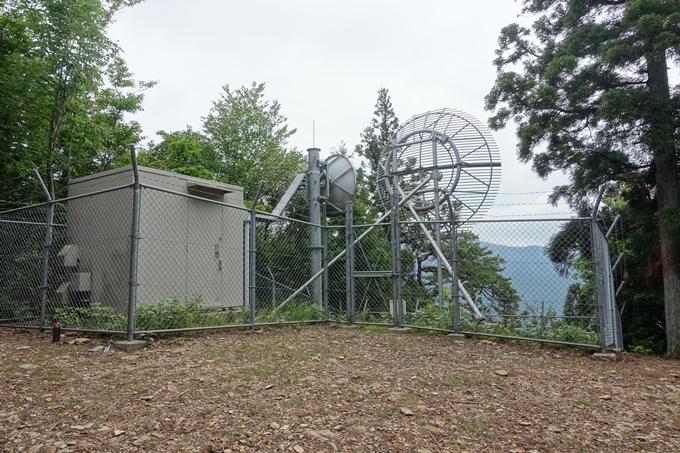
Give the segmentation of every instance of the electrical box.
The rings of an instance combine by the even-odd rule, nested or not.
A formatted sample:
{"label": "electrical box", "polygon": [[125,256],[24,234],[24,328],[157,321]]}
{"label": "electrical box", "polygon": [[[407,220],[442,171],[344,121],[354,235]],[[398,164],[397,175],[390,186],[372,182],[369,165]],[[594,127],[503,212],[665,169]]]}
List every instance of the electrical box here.
{"label": "electrical box", "polygon": [[72,244],[70,245],[65,245],[60,251],[57,256],[58,261],[61,266],[66,267],[76,267],[78,264],[79,253],[78,246]]}
{"label": "electrical box", "polygon": [[56,292],[57,297],[63,306],[67,306],[69,303],[69,290],[70,282],[66,282],[62,283],[59,287]]}
{"label": "electrical box", "polygon": [[[243,305],[244,245],[243,224],[249,215],[243,204],[243,191],[240,187],[140,166],[141,193],[136,290],[138,303],[151,303],[171,299],[183,301],[200,300],[203,307],[233,307]],[[122,311],[127,308],[130,284],[130,260],[133,204],[133,167],[124,167],[69,181],[69,197],[79,197],[67,202],[67,241],[78,247],[65,253],[70,258],[76,255],[78,262],[77,272],[90,274],[89,289],[85,290],[87,277],[81,276],[72,281],[69,291],[73,294],[89,291],[90,302],[115,307]]]}
{"label": "electrical box", "polygon": [[71,276],[69,290],[73,292],[84,292],[91,291],[91,273],[73,273]]}

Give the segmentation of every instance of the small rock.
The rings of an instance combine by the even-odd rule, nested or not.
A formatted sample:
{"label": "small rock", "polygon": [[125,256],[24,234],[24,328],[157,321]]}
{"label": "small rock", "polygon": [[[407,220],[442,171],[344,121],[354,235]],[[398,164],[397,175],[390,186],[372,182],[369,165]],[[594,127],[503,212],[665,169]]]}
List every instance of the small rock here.
{"label": "small rock", "polygon": [[75,338],[77,339],[73,340],[73,343],[77,345],[81,345],[87,343],[91,341],[89,338],[79,337],[81,338]]}
{"label": "small rock", "polygon": [[635,428],[635,425],[629,422],[617,422],[616,425],[617,429],[624,432],[628,431]]}
{"label": "small rock", "polygon": [[264,387],[265,390],[271,389],[274,385],[272,384],[270,384]]}
{"label": "small rock", "polygon": [[116,437],[117,437],[125,433],[125,431],[116,429],[116,430],[113,431],[113,436]]}
{"label": "small rock", "polygon": [[141,446],[150,441],[152,439],[148,436],[141,436],[141,437],[134,441],[133,444],[133,445],[137,446]]}
{"label": "small rock", "polygon": [[28,363],[24,364],[19,365],[19,368],[26,370],[32,370],[38,368],[38,366],[34,364]]}
{"label": "small rock", "polygon": [[432,453],[431,450],[430,450],[426,448],[419,448],[421,449],[417,449],[417,453]]}
{"label": "small rock", "polygon": [[601,395],[597,397],[599,398],[597,399],[606,400],[610,400],[612,399],[611,395]]}
{"label": "small rock", "polygon": [[495,345],[498,343],[488,340],[481,340],[480,343],[481,344]]}
{"label": "small rock", "polygon": [[17,349],[15,350],[26,350],[31,348],[28,346],[19,346],[15,348]]}
{"label": "small rock", "polygon": [[508,372],[502,369],[496,369],[495,372],[497,375],[502,376],[508,376]]}
{"label": "small rock", "polygon": [[519,424],[523,426],[531,426],[532,423],[528,421],[520,421]]}
{"label": "small rock", "polygon": [[274,422],[270,423],[269,427],[273,429],[277,430],[275,429],[280,429],[280,425],[278,423]]}
{"label": "small rock", "polygon": [[78,430],[84,430],[85,428],[84,426],[80,425],[74,425],[70,427],[71,429]]}
{"label": "small rock", "polygon": [[299,446],[300,445],[296,445],[292,448],[294,449],[296,453],[304,453],[304,451],[303,447]]}
{"label": "small rock", "polygon": [[412,411],[408,408],[405,407],[401,407],[400,410],[401,413],[408,416],[412,416],[414,415]]}
{"label": "small rock", "polygon": [[145,401],[149,401],[153,400],[154,396],[150,395],[146,395],[148,396],[144,396],[140,397],[140,400]]}

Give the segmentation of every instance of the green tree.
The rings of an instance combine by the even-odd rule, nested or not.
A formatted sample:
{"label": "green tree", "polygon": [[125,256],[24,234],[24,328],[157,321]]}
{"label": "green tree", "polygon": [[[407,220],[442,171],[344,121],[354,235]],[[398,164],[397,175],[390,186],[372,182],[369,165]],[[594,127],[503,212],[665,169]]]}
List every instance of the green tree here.
{"label": "green tree", "polygon": [[203,125],[209,146],[219,155],[213,170],[217,178],[244,187],[244,197],[251,200],[255,195],[261,180],[266,180],[262,197],[263,202],[269,204],[277,202],[283,194],[296,174],[305,168],[306,158],[295,149],[286,148],[288,138],[297,131],[286,124],[287,118],[281,114],[281,107],[278,101],[267,101],[264,97],[265,83],[253,84],[249,87],[242,87],[232,91],[228,85],[224,87],[219,100],[215,101],[209,114],[204,118]]}
{"label": "green tree", "polygon": [[496,130],[505,127],[510,119],[517,121],[518,154],[520,161],[529,162],[540,177],[547,177],[552,171],[561,170],[569,173],[572,184],[555,190],[552,199],[565,198],[574,206],[581,204],[585,195],[592,194],[604,181],[613,180],[652,185],[658,211],[660,248],[663,278],[668,355],[680,355],[680,284],[678,236],[674,234],[673,226],[680,217],[680,192],[677,151],[677,114],[680,103],[680,92],[669,85],[667,64],[678,57],[680,46],[680,4],[670,0],[578,0],[524,0],[524,13],[538,16],[530,30],[515,23],[502,29],[495,62],[498,72],[496,83],[486,98],[486,108],[495,112],[488,122]]}
{"label": "green tree", "polygon": [[209,145],[205,136],[188,126],[186,130],[171,132],[160,131],[156,133],[163,139],[158,143],[151,142],[146,152],[140,153],[139,160],[140,164],[204,179],[216,179],[215,171],[217,164],[217,155]]}
{"label": "green tree", "polygon": [[399,122],[394,111],[389,94],[389,90],[385,88],[378,89],[378,98],[376,102],[374,116],[371,121],[371,125],[366,128],[361,134],[361,143],[356,146],[356,151],[358,155],[367,158],[369,169],[369,187],[371,192],[375,192],[378,169],[381,164],[385,154],[395,137],[395,133],[399,126]]}
{"label": "green tree", "polygon": [[480,307],[486,307],[499,315],[508,316],[514,315],[519,308],[520,296],[514,288],[510,279],[502,275],[504,268],[505,260],[481,244],[477,236],[473,232],[465,231],[458,234],[459,277],[472,297]]}
{"label": "green tree", "polygon": [[65,190],[63,183],[78,167],[82,173],[110,166],[113,155],[120,152],[131,141],[138,141],[141,131],[137,123],[124,123],[123,114],[140,110],[142,97],[137,90],[148,88],[153,84],[136,85],[119,54],[121,49],[105,35],[107,29],[122,8],[136,4],[142,0],[7,0],[0,7],[0,112],[0,157],[9,164],[0,172],[5,177],[38,167],[45,169],[46,182],[53,196]]}

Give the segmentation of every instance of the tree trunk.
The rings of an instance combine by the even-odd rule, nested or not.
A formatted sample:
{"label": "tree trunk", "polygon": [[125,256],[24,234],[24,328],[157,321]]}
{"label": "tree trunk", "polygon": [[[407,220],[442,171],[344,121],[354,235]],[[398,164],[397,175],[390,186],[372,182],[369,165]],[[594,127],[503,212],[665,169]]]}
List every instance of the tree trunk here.
{"label": "tree trunk", "polygon": [[678,175],[676,151],[674,141],[675,132],[670,97],[666,58],[656,58],[647,56],[648,84],[652,116],[650,119],[649,141],[656,169],[656,192],[660,229],[660,242],[663,278],[667,348],[667,355],[673,357],[680,356],[680,273],[676,265],[680,260],[680,245],[677,239],[670,236],[667,219],[680,208],[680,184]]}

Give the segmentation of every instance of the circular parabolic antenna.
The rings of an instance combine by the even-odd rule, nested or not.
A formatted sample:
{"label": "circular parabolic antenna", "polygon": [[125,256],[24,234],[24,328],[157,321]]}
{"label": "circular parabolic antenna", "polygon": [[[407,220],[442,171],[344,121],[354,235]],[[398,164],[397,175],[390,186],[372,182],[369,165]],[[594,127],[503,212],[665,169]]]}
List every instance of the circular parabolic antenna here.
{"label": "circular parabolic antenna", "polygon": [[340,212],[344,212],[347,201],[352,201],[356,190],[356,174],[353,166],[348,158],[339,154],[330,155],[326,160],[326,170],[322,174],[321,182],[322,188],[331,204],[338,208]]}
{"label": "circular parabolic antenna", "polygon": [[448,191],[451,195],[457,219],[463,222],[486,212],[494,200],[500,181],[500,155],[496,144],[487,127],[470,115],[457,110],[443,109],[414,116],[398,129],[391,149],[385,152],[378,173],[378,192],[383,205],[389,210],[393,188],[393,175],[397,175],[399,200],[422,184],[410,201],[416,210],[431,219],[436,203],[441,207],[441,218],[450,217],[445,196]]}

